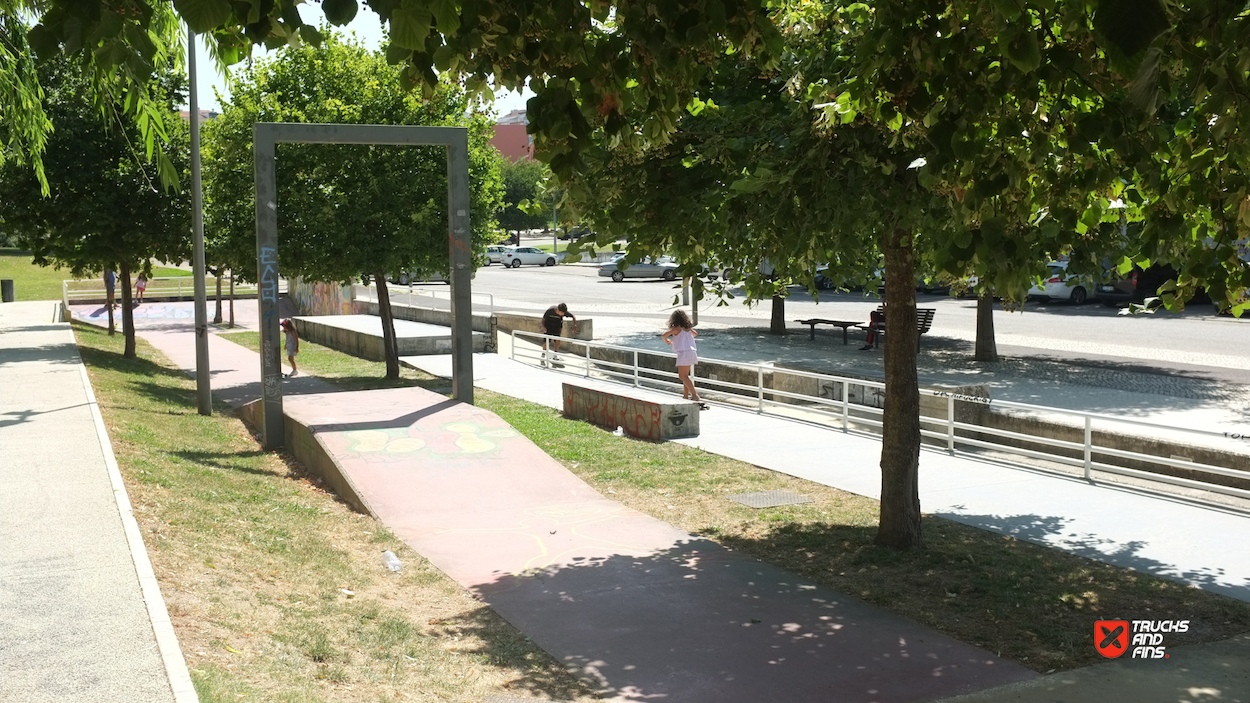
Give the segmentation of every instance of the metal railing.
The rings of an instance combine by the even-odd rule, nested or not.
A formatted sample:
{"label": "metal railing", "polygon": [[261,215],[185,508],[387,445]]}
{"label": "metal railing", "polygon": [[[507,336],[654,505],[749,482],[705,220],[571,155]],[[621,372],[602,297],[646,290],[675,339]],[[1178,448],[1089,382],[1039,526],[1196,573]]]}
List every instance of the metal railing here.
{"label": "metal railing", "polygon": [[[1168,457],[1095,444],[1095,421],[1178,435],[1236,443],[1243,436],[1231,433],[1178,427],[1108,415],[973,396],[922,388],[921,394],[945,402],[945,417],[921,414],[921,436],[953,455],[962,448],[989,450],[1060,464],[1077,470],[1084,479],[1092,482],[1096,471],[1250,499],[1250,490],[1108,463],[1097,459],[1113,457],[1143,465],[1155,465],[1250,481],[1250,471],[1211,465],[1176,456]],[[827,426],[831,424],[845,432],[882,428],[883,408],[851,402],[852,388],[858,389],[861,399],[867,394],[885,396],[883,382],[760,365],[701,358],[700,362],[736,369],[738,377],[755,376],[752,384],[692,376],[703,399]],[[676,372],[640,366],[639,355],[675,359],[676,354],[513,330],[511,358],[551,368],[557,365],[565,372],[659,390],[681,389]],[[1074,419],[1068,426],[1084,434],[1081,443],[957,420],[957,402],[1021,410],[1033,414],[1053,414]],[[839,392],[826,397],[765,386],[765,374],[782,374],[816,381],[816,387],[836,388]],[[577,353],[560,353],[558,361],[549,358],[542,349],[546,340],[557,340]],[[534,342],[536,350],[517,345],[517,338]],[[1022,443],[1038,446],[1038,450],[1016,445]],[[1236,452],[1239,444],[1230,444],[1226,449]],[[625,360],[617,362],[605,357],[612,355]],[[596,358],[591,350],[602,350]]]}
{"label": "metal railing", "polygon": [[[145,299],[176,298],[191,298],[194,294],[194,279],[191,275],[181,277],[156,277],[149,279],[144,295]],[[87,279],[85,280],[64,280],[62,284],[64,305],[68,306],[78,301],[103,299],[107,292],[101,279]],[[236,281],[234,291],[235,296],[254,296],[258,292],[255,284],[240,283]],[[206,285],[209,298],[215,298],[216,276],[206,276]],[[230,277],[222,277],[223,297],[225,296],[230,284]],[[285,292],[285,281],[280,281],[280,292]],[[120,301],[120,291],[115,296],[116,301]]]}
{"label": "metal railing", "polygon": [[[396,283],[388,283],[387,288],[390,293],[400,292],[412,296],[427,296],[437,300],[445,296],[450,303],[451,294],[449,290],[437,290],[414,287],[414,284],[401,285]],[[472,292],[471,297],[475,302],[484,298],[487,304],[489,316],[494,314],[494,303],[493,294]],[[368,290],[373,302],[377,302],[376,283],[371,283],[367,286],[360,286]]]}

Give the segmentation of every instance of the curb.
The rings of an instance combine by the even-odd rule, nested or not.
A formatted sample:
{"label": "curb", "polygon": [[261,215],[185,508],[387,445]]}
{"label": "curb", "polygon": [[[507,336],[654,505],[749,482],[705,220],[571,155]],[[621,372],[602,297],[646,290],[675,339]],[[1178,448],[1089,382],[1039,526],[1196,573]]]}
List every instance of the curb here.
{"label": "curb", "polygon": [[122,479],[88,374],[80,358],[78,365],[95,425],[119,513],[158,647],[176,703],[198,703],[198,698],[157,581],[147,551]]}

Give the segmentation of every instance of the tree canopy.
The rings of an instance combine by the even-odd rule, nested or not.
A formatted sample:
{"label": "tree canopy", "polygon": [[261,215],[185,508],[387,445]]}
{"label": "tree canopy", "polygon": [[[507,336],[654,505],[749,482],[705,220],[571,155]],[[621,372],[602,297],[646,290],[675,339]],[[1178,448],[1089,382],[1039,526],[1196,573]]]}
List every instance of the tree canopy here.
{"label": "tree canopy", "polygon": [[[87,81],[78,67],[63,59],[42,65],[40,83],[45,86],[47,113],[54,126],[43,162],[49,188],[46,198],[35,172],[12,161],[0,168],[0,217],[16,235],[19,245],[31,251],[36,264],[65,267],[78,277],[115,267],[120,273],[126,356],[135,355],[134,328],[129,302],[130,273],[150,272],[150,260],[180,261],[189,257],[191,246],[189,200],[162,190],[156,173],[141,153],[139,130],[118,128],[116,123],[101,123]],[[182,121],[171,118],[170,141],[162,146],[184,183],[189,182],[188,133]],[[166,87],[167,102],[175,99]]]}
{"label": "tree canopy", "polygon": [[502,165],[502,178],[504,190],[503,205],[498,217],[500,227],[508,231],[530,230],[547,226],[549,220],[546,214],[537,212],[531,214],[523,205],[537,201],[542,191],[542,186],[552,175],[542,162],[529,159],[522,159],[515,161],[504,159]]}

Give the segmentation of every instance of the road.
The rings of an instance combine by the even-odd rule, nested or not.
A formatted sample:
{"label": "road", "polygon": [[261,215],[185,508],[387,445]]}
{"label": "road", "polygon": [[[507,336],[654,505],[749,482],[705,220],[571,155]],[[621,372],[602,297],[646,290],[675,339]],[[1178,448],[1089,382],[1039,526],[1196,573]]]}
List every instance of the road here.
{"label": "road", "polygon": [[[1022,312],[995,311],[996,334],[1002,353],[1072,359],[1075,363],[1101,358],[1130,359],[1164,370],[1180,367],[1212,367],[1241,371],[1226,379],[1250,383],[1250,320],[1215,316],[1211,305],[1199,305],[1176,315],[1165,311],[1151,315],[1123,316],[1115,309],[1093,303],[1079,306],[1029,302]],[[618,284],[598,275],[593,265],[569,265],[507,269],[496,265],[479,269],[473,282],[476,306],[483,310],[487,293],[493,296],[495,309],[535,312],[557,302],[566,302],[574,313],[595,318],[597,337],[611,337],[616,330],[631,331],[662,326],[680,292],[674,283],[657,280],[627,280]],[[880,300],[857,293],[821,292],[817,301],[804,289],[792,288],[786,303],[786,318],[796,334],[808,331],[793,321],[809,317],[865,321]],[[976,301],[941,295],[917,294],[919,306],[937,309],[931,333],[926,336],[925,344],[965,343],[975,339]],[[771,304],[746,307],[741,289],[733,292],[737,297],[719,308],[714,300],[704,300],[700,308],[700,324],[728,327],[767,327]],[[418,287],[434,291],[439,298],[446,298],[447,285],[432,284]]]}

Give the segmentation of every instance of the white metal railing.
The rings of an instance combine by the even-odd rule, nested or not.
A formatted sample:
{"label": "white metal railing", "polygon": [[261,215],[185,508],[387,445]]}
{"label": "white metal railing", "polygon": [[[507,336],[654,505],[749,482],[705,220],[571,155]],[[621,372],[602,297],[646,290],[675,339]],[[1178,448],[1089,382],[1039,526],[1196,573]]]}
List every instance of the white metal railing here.
{"label": "white metal railing", "polygon": [[[173,297],[190,297],[194,295],[194,276],[183,276],[181,277],[155,277],[149,280],[143,297],[153,299]],[[102,279],[78,279],[62,281],[63,303],[67,307],[77,301],[104,298],[107,293]],[[257,291],[256,285],[236,282],[234,292],[236,296],[246,296],[255,295]],[[216,276],[206,276],[206,289],[210,298],[215,297]],[[229,288],[230,276],[222,277],[223,292]],[[285,292],[285,281],[280,281],[280,292]],[[116,295],[116,300],[120,302],[120,291]]]}
{"label": "white metal railing", "polygon": [[[451,294],[449,290],[436,290],[424,288],[418,288],[412,283],[405,285],[394,283],[387,283],[388,292],[402,292],[411,296],[427,296],[438,301],[444,294],[450,303]],[[485,298],[489,315],[494,315],[494,303],[493,294],[485,293],[471,292],[471,298],[475,301]],[[361,286],[368,290],[373,302],[377,302],[376,283],[371,282],[368,286]]]}
{"label": "white metal railing", "polygon": [[[1250,481],[1250,471],[1214,466],[1179,457],[1166,457],[1094,444],[1094,422],[1100,421],[1171,434],[1239,442],[1247,437],[1237,433],[1184,428],[1101,414],[923,389],[922,394],[946,400],[945,418],[921,414],[921,435],[954,454],[962,446],[999,451],[1078,468],[1085,479],[1092,482],[1094,470],[1250,499],[1250,490],[1120,466],[1096,460],[1096,456],[1117,458]],[[884,382],[704,358],[700,361],[730,367],[756,378],[751,384],[691,376],[705,400],[755,408],[756,413],[770,412],[796,420],[815,415],[821,425],[838,424],[843,431],[851,431],[853,425],[881,428],[883,409],[849,401],[853,385],[865,392],[884,391]],[[633,385],[666,390],[681,388],[676,372],[639,366],[639,354],[676,359],[676,354],[513,330],[511,358],[547,367],[560,366],[564,371]],[[1077,421],[1071,425],[1084,431],[1082,443],[956,420],[956,401],[1072,417]],[[841,391],[836,398],[765,387],[765,372],[816,380],[818,388],[832,383]],[[541,348],[547,340],[558,340],[579,350],[578,354],[561,354],[558,362],[549,358]],[[624,353],[626,363],[591,356],[592,349]],[[968,433],[1041,446],[1039,450],[974,437]],[[533,341],[537,350],[517,345],[518,338]],[[1070,456],[1047,449],[1064,450],[1081,456]],[[803,407],[779,399],[799,401]],[[1235,451],[1238,444],[1228,446]]]}

